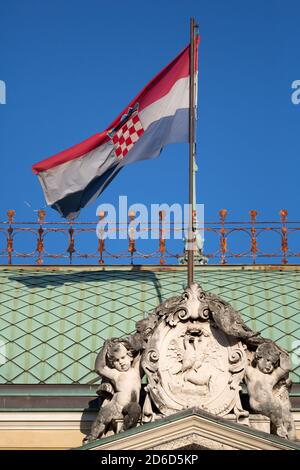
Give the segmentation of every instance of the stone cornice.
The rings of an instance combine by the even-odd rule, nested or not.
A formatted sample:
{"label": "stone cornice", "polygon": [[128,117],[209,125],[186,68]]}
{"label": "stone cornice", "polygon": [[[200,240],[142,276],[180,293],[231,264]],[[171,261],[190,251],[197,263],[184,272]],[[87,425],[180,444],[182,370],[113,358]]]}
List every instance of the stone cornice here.
{"label": "stone cornice", "polygon": [[[194,443],[210,449],[226,450],[300,450],[300,445],[259,431],[255,431],[244,426],[230,423],[221,418],[217,418],[197,409],[191,409],[163,419],[154,423],[149,423],[145,425],[95,442],[84,446],[80,449],[101,450],[126,450],[175,449],[187,444],[185,439],[194,434],[194,440],[189,440],[188,444]],[[176,441],[178,445],[176,448]]]}

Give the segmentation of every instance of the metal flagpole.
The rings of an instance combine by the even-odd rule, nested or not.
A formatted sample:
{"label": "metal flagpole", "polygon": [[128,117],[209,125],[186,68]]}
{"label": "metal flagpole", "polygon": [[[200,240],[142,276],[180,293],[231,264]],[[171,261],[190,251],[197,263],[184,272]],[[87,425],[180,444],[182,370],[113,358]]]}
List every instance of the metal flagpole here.
{"label": "metal flagpole", "polygon": [[191,17],[190,22],[190,76],[189,99],[189,216],[188,239],[188,286],[190,287],[194,281],[194,253],[196,242],[196,236],[194,224],[195,206],[194,208],[195,200],[195,194],[194,196],[195,189],[194,185],[195,169],[195,66],[194,68],[195,60],[195,32],[196,26],[195,19]]}

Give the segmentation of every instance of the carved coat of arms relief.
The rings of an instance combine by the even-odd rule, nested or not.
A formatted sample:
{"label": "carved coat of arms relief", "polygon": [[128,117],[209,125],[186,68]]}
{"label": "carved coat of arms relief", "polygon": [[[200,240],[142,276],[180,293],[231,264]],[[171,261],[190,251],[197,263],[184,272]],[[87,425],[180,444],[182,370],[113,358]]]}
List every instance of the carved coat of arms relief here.
{"label": "carved coat of arms relief", "polygon": [[217,415],[224,416],[231,412],[248,415],[242,412],[239,395],[239,385],[244,376],[247,358],[244,347],[240,341],[230,337],[210,322],[208,310],[199,297],[200,291],[196,287],[188,292],[188,296],[181,299],[174,299],[174,303],[166,306],[156,312],[160,319],[154,329],[145,349],[142,360],[142,366],[148,378],[147,390],[154,404],[163,415],[169,414],[192,407],[198,407]]}

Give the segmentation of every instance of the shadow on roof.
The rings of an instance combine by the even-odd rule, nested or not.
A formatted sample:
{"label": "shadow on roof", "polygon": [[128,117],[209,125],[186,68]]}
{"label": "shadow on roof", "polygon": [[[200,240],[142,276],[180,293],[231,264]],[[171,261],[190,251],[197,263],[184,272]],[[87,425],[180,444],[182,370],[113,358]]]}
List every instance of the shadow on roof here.
{"label": "shadow on roof", "polygon": [[154,285],[155,290],[160,304],[163,300],[161,290],[162,286],[155,272],[139,270],[136,266],[133,270],[129,268],[127,271],[114,270],[104,271],[80,271],[76,272],[67,270],[63,273],[42,273],[37,271],[29,276],[27,273],[17,275],[9,276],[9,280],[18,282],[30,289],[41,288],[45,289],[58,287],[64,285],[69,285],[81,283],[87,284],[92,283],[98,284],[106,282],[111,282],[128,281],[128,287],[130,287],[130,283],[137,283],[141,284],[145,283]]}

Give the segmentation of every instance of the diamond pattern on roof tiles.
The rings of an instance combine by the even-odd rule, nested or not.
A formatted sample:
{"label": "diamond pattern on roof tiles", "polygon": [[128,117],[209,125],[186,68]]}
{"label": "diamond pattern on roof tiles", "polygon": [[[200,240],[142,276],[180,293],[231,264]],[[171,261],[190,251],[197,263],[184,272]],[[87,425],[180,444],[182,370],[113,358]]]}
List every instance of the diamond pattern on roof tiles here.
{"label": "diamond pattern on roof tiles", "polygon": [[[78,267],[74,268],[37,268],[23,269],[17,267],[0,269],[0,339],[4,346],[7,360],[0,368],[0,383],[30,384],[41,383],[56,384],[91,383],[98,379],[93,370],[96,355],[106,338],[124,336],[134,331],[136,321],[144,317],[163,300],[182,291],[186,284],[186,271],[182,269],[154,270],[136,270],[112,268],[103,269]],[[195,277],[204,289],[220,295],[240,311],[245,321],[255,330],[272,339],[292,353],[293,368],[292,379],[300,383],[300,271],[244,270],[227,267],[197,267]]]}

